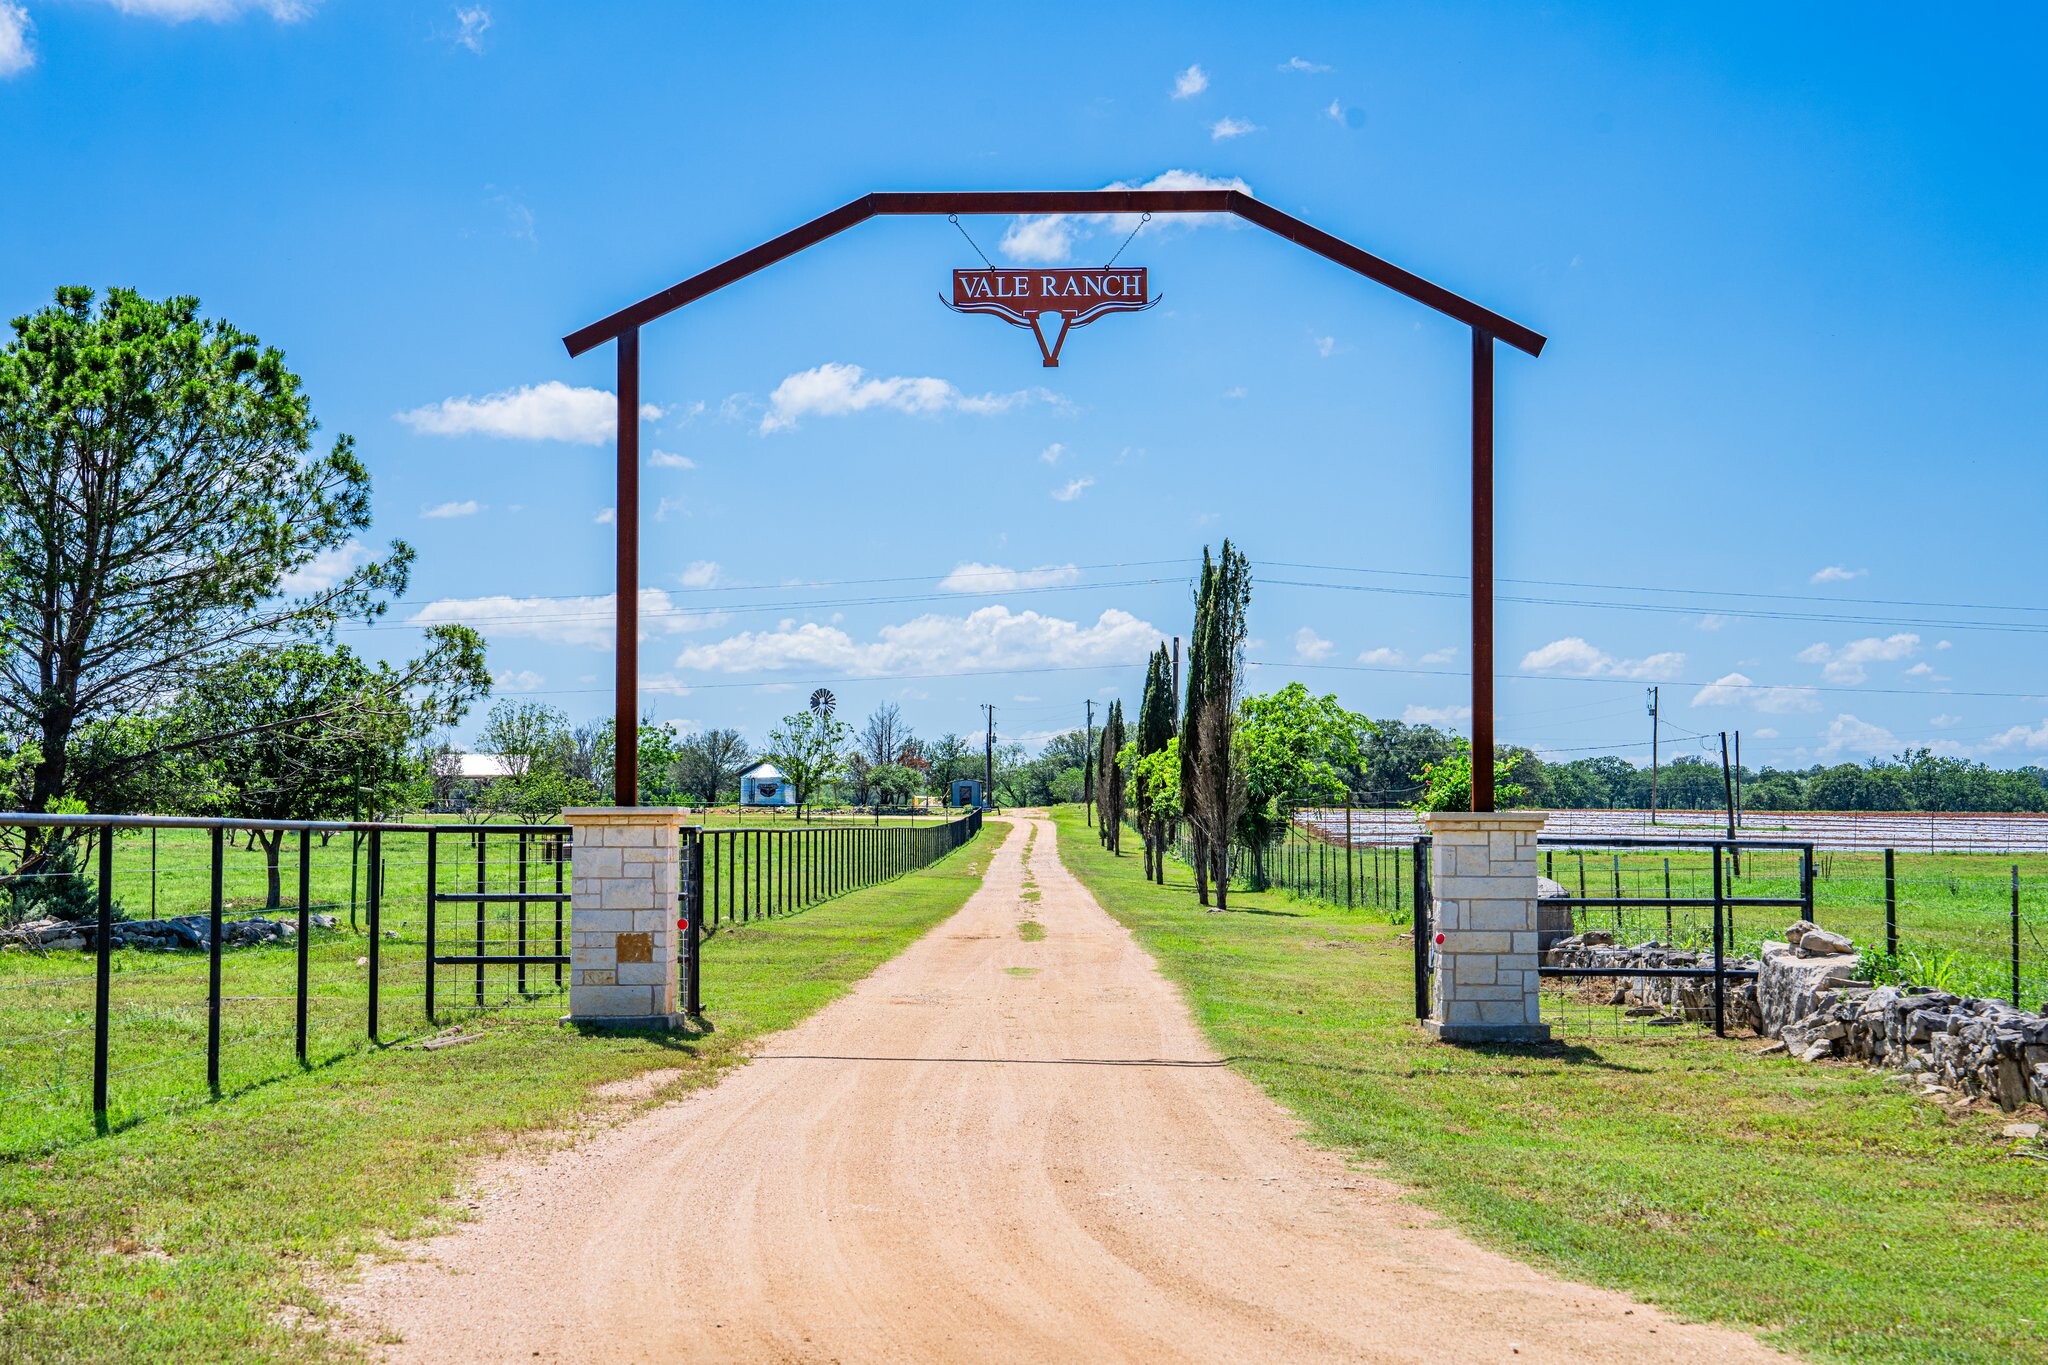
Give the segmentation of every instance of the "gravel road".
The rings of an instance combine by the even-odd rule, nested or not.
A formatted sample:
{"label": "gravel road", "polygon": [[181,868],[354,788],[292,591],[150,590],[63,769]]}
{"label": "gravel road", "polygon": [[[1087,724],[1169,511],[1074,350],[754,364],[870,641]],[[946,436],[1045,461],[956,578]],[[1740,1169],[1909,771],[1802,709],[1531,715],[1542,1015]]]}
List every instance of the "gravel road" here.
{"label": "gravel road", "polygon": [[[1679,1324],[1622,1296],[1553,1279],[1479,1247],[1403,1199],[1400,1189],[1303,1144],[1283,1111],[1218,1059],[1152,961],[1059,863],[1050,821],[1023,819],[993,854],[987,882],[957,914],[805,1024],[765,1040],[756,1059],[714,1088],[657,1109],[538,1164],[492,1174],[475,1222],[423,1246],[419,1259],[375,1268],[342,1301],[398,1361],[951,1360],[1783,1360],[1740,1333]],[[1040,900],[1023,900],[1028,832]],[[1019,935],[1027,917],[1044,926],[1042,940]]]}

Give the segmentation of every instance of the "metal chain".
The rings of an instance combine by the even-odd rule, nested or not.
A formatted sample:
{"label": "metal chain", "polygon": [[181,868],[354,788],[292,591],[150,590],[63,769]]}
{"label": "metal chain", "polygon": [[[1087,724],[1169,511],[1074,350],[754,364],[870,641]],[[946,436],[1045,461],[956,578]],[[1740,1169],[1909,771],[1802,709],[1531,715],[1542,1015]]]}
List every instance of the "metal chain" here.
{"label": "metal chain", "polygon": [[986,267],[992,271],[996,268],[960,222],[957,214],[948,214],[948,220],[961,234],[967,241],[970,246],[983,261]]}
{"label": "metal chain", "polygon": [[1133,228],[1131,232],[1103,268],[1107,269],[1113,265],[1144,225],[1148,224],[1152,216],[1148,211],[1141,215],[1140,223]]}

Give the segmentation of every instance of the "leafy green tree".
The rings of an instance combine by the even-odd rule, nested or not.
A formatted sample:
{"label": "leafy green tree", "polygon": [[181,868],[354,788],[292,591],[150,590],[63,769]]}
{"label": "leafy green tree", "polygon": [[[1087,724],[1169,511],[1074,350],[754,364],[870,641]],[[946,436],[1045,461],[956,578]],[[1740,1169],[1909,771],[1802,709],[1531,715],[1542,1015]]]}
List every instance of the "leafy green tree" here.
{"label": "leafy green tree", "polygon": [[923,791],[925,778],[923,771],[907,764],[890,763],[876,766],[869,772],[869,782],[880,804],[895,806],[908,805],[914,797]]}
{"label": "leafy green tree", "polygon": [[1285,830],[1296,805],[1343,801],[1346,794],[1345,773],[1361,771],[1363,742],[1375,731],[1372,721],[1343,707],[1334,694],[1316,697],[1297,681],[1269,695],[1246,697],[1241,704],[1235,733],[1236,761],[1244,775],[1246,797],[1237,832],[1252,853],[1255,887],[1266,886],[1264,859],[1268,846]]}
{"label": "leafy green tree", "polygon": [[235,651],[285,638],[319,638],[342,618],[372,619],[384,610],[381,594],[403,592],[413,551],[396,541],[382,558],[368,557],[357,538],[370,525],[370,479],[346,435],[316,455],[310,403],[280,352],[224,321],[202,319],[196,298],[152,300],[126,289],[110,290],[95,308],[91,289],[66,286],[47,309],[13,320],[13,338],[0,353],[0,545],[13,571],[0,582],[0,623],[10,642],[0,666],[0,704],[39,746],[27,804],[39,811],[73,791],[105,810],[94,786],[106,773],[72,771],[73,735],[96,720],[148,711]]}
{"label": "leafy green tree", "polygon": [[1214,877],[1217,909],[1228,909],[1229,849],[1245,799],[1244,781],[1233,760],[1233,734],[1243,674],[1243,650],[1251,588],[1248,560],[1226,539],[1214,560],[1205,546],[1191,641],[1181,743],[1181,791],[1184,810],[1194,830],[1197,892],[1201,904],[1209,904],[1208,883]]}
{"label": "leafy green tree", "polygon": [[[1164,851],[1169,838],[1166,819],[1155,803],[1156,768],[1143,762],[1162,751],[1175,736],[1175,699],[1173,693],[1170,657],[1163,642],[1149,659],[1135,730],[1122,762],[1128,777],[1132,808],[1141,835],[1146,877],[1162,883]],[[1178,773],[1173,784],[1178,789]]]}
{"label": "leafy green tree", "polygon": [[483,791],[485,813],[507,812],[530,824],[558,817],[563,808],[596,804],[601,794],[596,782],[582,773],[577,739],[564,712],[546,703],[505,698],[493,705],[476,739],[481,751],[499,757],[507,767],[506,775],[492,780]]}
{"label": "leafy green tree", "polygon": [[770,734],[765,757],[781,771],[796,799],[798,816],[839,777],[845,766],[850,728],[827,713],[805,710],[786,716]]}
{"label": "leafy green tree", "polygon": [[[1420,811],[1469,811],[1471,807],[1472,759],[1469,740],[1459,739],[1450,755],[1426,766],[1423,771],[1423,790],[1411,806]],[[1503,807],[1513,806],[1527,793],[1513,781],[1518,760],[1511,754],[1495,758],[1495,782],[1497,803]]]}
{"label": "leafy green tree", "polygon": [[[178,804],[188,811],[262,820],[375,818],[389,813],[416,785],[415,742],[436,727],[453,724],[491,684],[479,638],[465,627],[440,627],[427,654],[403,671],[362,660],[345,647],[330,650],[308,643],[242,650],[202,672],[171,707],[154,745],[121,766],[140,767],[203,754],[207,785],[186,791]],[[258,829],[255,836],[265,849],[268,906],[281,904],[280,846],[284,831]]]}
{"label": "leafy green tree", "polygon": [[699,798],[704,805],[715,804],[734,788],[739,770],[748,763],[749,751],[741,732],[731,728],[714,728],[685,738],[676,747],[673,779],[678,788]]}

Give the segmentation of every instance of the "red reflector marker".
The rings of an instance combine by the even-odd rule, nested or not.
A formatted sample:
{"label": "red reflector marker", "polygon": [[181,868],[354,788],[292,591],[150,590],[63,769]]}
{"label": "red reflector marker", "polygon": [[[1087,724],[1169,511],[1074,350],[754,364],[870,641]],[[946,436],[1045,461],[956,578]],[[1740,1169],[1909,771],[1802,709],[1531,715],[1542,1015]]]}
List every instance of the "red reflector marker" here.
{"label": "red reflector marker", "polygon": [[1434,937],[1434,943],[1439,946],[1443,945],[1445,941],[1445,936],[1441,933],[1437,933]]}

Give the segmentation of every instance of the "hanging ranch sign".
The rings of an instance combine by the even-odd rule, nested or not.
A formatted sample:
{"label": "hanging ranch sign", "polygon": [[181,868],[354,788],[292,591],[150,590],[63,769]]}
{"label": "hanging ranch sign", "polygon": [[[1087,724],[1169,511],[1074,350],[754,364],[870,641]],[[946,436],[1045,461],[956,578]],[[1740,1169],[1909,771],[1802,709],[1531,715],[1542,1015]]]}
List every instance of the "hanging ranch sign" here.
{"label": "hanging ranch sign", "polygon": [[1094,268],[954,270],[951,300],[946,304],[956,312],[990,314],[1016,326],[1034,331],[1045,367],[1055,367],[1068,332],[1110,313],[1138,311],[1155,305],[1159,298],[1150,295],[1146,268],[1105,267]]}

